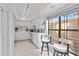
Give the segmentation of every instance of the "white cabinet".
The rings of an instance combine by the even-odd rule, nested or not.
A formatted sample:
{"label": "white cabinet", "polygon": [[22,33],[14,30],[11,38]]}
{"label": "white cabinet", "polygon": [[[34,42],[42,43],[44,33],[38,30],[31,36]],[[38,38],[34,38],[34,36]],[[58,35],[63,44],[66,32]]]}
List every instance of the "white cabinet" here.
{"label": "white cabinet", "polygon": [[15,32],[15,41],[18,40],[25,40],[30,39],[30,32],[26,31],[19,31]]}
{"label": "white cabinet", "polygon": [[41,40],[41,35],[44,33],[32,33],[33,37],[32,35],[32,41],[34,45],[38,48],[41,48],[42,45]]}

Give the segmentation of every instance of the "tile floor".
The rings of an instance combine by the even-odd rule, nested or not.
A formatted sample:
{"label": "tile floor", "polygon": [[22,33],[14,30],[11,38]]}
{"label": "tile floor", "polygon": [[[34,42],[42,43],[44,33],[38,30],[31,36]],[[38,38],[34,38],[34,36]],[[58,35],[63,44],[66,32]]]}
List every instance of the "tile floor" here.
{"label": "tile floor", "polygon": [[[15,56],[48,56],[47,53],[47,51],[43,51],[43,54],[41,54],[41,49],[38,49],[28,40],[24,41],[19,41],[15,42]],[[51,50],[49,53],[49,56],[52,56],[53,54],[53,52]],[[71,53],[70,56],[73,56]]]}

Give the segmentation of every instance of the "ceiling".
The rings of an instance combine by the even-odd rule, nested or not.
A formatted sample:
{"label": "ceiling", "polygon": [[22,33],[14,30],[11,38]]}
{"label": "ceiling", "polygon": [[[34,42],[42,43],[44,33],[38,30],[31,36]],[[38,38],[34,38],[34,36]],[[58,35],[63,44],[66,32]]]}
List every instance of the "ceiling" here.
{"label": "ceiling", "polygon": [[[52,12],[56,12],[56,10],[66,7],[73,4],[68,3],[29,3],[29,7],[26,13],[25,12],[25,11],[26,7],[27,7],[27,3],[4,3],[4,4],[12,13],[13,14],[14,14],[17,20],[31,20],[37,17],[47,15]],[[25,14],[25,16],[23,16],[24,14],[24,12]]]}
{"label": "ceiling", "polygon": [[24,17],[23,16],[24,12],[25,13],[26,6],[27,8],[27,3],[9,3],[5,4],[7,3],[3,4],[16,16],[17,20],[22,20],[22,18],[27,18],[24,20],[30,20],[37,16],[39,13],[40,12],[50,4],[48,3],[31,3],[30,2],[29,7]]}

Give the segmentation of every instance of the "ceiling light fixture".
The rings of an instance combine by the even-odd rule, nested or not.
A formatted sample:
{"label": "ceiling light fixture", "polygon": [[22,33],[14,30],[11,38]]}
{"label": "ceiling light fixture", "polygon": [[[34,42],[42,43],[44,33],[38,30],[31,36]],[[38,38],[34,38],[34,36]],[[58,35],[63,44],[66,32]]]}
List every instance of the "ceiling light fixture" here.
{"label": "ceiling light fixture", "polygon": [[24,13],[23,17],[25,17],[25,15],[27,12],[29,7],[29,3],[28,3]]}
{"label": "ceiling light fixture", "polygon": [[26,17],[25,16],[29,8],[29,4],[28,2],[24,12],[23,17],[22,15],[21,20],[26,20]]}

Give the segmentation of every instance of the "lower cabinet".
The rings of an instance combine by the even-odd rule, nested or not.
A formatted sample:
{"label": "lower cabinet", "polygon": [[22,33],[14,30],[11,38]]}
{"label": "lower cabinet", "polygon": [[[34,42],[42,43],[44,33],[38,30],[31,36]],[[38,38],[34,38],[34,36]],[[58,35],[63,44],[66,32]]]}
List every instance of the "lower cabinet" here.
{"label": "lower cabinet", "polygon": [[41,35],[44,33],[32,33],[32,41],[34,45],[38,48],[41,48],[42,45],[41,40]]}

